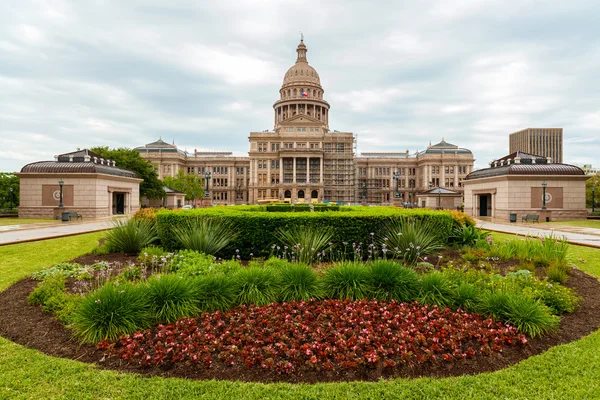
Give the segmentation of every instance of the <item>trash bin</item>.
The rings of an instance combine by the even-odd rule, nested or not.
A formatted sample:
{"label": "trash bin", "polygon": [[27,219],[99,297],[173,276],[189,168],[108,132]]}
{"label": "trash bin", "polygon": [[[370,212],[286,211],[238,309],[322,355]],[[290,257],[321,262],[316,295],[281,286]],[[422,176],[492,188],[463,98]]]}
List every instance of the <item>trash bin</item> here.
{"label": "trash bin", "polygon": [[71,213],[67,212],[62,212],[62,221],[67,221],[68,223],[69,219],[69,214]]}
{"label": "trash bin", "polygon": [[509,215],[509,219],[511,223],[513,223],[517,221],[517,214],[513,213],[512,213]]}

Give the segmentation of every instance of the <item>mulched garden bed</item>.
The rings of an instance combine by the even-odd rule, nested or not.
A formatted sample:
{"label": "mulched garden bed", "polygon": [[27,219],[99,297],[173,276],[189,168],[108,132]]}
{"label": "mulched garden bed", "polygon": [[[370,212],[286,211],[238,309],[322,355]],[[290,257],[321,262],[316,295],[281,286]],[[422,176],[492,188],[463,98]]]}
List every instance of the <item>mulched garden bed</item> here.
{"label": "mulched garden bed", "polygon": [[[563,316],[558,331],[535,339],[529,339],[526,344],[506,345],[500,353],[448,362],[441,360],[429,361],[409,367],[404,365],[391,368],[367,368],[329,371],[302,369],[301,373],[283,374],[260,368],[246,368],[241,365],[227,365],[225,361],[214,360],[210,369],[181,364],[166,364],[157,367],[130,365],[115,357],[106,357],[104,352],[91,345],[81,345],[64,326],[49,313],[43,312],[40,306],[32,306],[27,303],[27,297],[38,283],[31,279],[22,280],[0,294],[0,334],[16,343],[38,350],[46,354],[96,364],[104,368],[127,372],[172,377],[270,382],[305,382],[309,383],[359,380],[376,381],[382,378],[405,377],[444,377],[498,370],[517,363],[522,360],[542,352],[553,346],[574,341],[600,328],[600,283],[597,279],[575,269],[565,285],[574,289],[583,299],[574,313]],[[73,260],[82,263],[92,263],[99,260],[126,262],[134,259],[112,259],[108,256],[93,255]]]}

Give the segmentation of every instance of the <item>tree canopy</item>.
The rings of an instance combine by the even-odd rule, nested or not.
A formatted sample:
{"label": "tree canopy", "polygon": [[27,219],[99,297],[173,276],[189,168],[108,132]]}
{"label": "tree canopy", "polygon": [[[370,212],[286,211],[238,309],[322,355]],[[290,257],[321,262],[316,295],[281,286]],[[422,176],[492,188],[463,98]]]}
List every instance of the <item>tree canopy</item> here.
{"label": "tree canopy", "polygon": [[586,203],[588,208],[592,208],[592,187],[594,187],[594,200],[595,198],[594,204],[596,210],[600,209],[600,174],[597,174],[590,177],[586,182]]}
{"label": "tree canopy", "polygon": [[135,172],[138,177],[143,180],[140,185],[140,196],[145,196],[151,199],[159,199],[164,197],[165,193],[163,187],[163,183],[159,180],[158,175],[150,162],[142,158],[138,151],[132,149],[124,148],[110,149],[106,146],[92,147],[90,150],[98,154],[106,159],[114,160],[118,168],[126,169]]}
{"label": "tree canopy", "polygon": [[204,191],[203,186],[205,180],[194,174],[186,174],[181,170],[179,170],[175,177],[165,177],[163,181],[165,185],[171,188],[185,193],[185,199],[193,201],[198,198],[202,198],[204,195]]}
{"label": "tree canopy", "polygon": [[16,208],[19,204],[19,178],[15,175],[11,173],[0,173],[0,209]]}

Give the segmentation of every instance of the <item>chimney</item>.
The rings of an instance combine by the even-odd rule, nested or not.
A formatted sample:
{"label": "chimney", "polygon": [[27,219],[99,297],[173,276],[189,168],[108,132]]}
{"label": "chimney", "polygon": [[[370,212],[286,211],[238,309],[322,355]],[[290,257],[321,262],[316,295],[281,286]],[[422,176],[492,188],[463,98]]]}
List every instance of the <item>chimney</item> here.
{"label": "chimney", "polygon": [[105,162],[104,158],[100,158],[100,164],[103,165],[104,165],[104,160]]}
{"label": "chimney", "polygon": [[514,159],[514,163],[516,164],[520,164],[521,158],[519,157],[515,157]]}
{"label": "chimney", "polygon": [[97,164],[98,162],[98,158],[94,156],[93,159],[93,163]]}
{"label": "chimney", "polygon": [[69,162],[73,162],[73,156],[71,155],[69,155]]}
{"label": "chimney", "polygon": [[90,156],[86,154],[84,157],[84,162],[90,162],[91,158]]}
{"label": "chimney", "polygon": [[552,162],[552,158],[551,157],[547,157],[546,159],[548,164],[551,164]]}
{"label": "chimney", "polygon": [[60,156],[56,155],[54,157],[55,161],[58,161],[59,157]]}

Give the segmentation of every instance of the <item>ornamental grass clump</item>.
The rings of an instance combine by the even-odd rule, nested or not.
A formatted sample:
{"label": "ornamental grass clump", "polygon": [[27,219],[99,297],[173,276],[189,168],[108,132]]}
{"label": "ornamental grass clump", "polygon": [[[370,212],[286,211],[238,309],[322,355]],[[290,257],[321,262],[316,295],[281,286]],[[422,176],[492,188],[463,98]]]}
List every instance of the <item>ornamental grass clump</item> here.
{"label": "ornamental grass clump", "polygon": [[238,271],[233,277],[237,293],[236,303],[241,304],[245,304],[266,305],[277,301],[280,287],[278,275],[271,269],[259,267],[251,267]]}
{"label": "ornamental grass clump", "polygon": [[453,300],[453,305],[456,307],[469,312],[475,311],[479,300],[479,296],[480,290],[475,284],[468,282],[464,281],[457,284],[459,285],[454,289]]}
{"label": "ornamental grass clump", "polygon": [[438,252],[443,249],[444,240],[439,235],[439,229],[436,224],[428,220],[417,222],[410,219],[404,219],[400,220],[394,220],[387,223],[378,238],[380,248],[388,250],[397,257],[402,259],[409,264],[414,264],[423,256],[429,254]]}
{"label": "ornamental grass clump", "polygon": [[277,229],[276,236],[288,249],[288,257],[293,261],[305,264],[310,264],[316,261],[321,253],[325,254],[328,249],[332,246],[331,240],[334,234],[333,229],[326,227],[297,226],[289,229]]}
{"label": "ornamental grass clump", "polygon": [[195,300],[200,312],[226,311],[233,307],[235,303],[237,294],[235,285],[231,277],[219,274],[201,276],[194,281],[197,288]]}
{"label": "ornamental grass clump", "polygon": [[549,332],[557,328],[560,321],[559,317],[551,314],[550,310],[543,304],[530,298],[518,294],[514,294],[509,297],[506,313],[501,320],[515,327],[520,331],[532,337],[540,336]]}
{"label": "ornamental grass clump", "polygon": [[72,326],[77,334],[86,343],[97,343],[104,339],[115,340],[125,334],[131,334],[150,325],[153,320],[150,313],[146,288],[129,284],[109,283],[99,290],[88,295],[82,300],[78,308],[74,313]]}
{"label": "ornamental grass clump", "polygon": [[106,233],[105,244],[111,252],[121,252],[131,254],[139,253],[144,248],[150,245],[158,239],[156,232],[154,223],[147,220],[139,220],[131,219],[127,221],[120,220],[113,223],[113,228]]}
{"label": "ornamental grass clump", "polygon": [[198,289],[194,281],[174,274],[152,276],[147,282],[146,287],[148,301],[152,315],[155,321],[160,323],[165,322],[172,322],[182,317],[190,317],[200,312],[199,308],[196,301]]}
{"label": "ornamental grass clump", "polygon": [[188,220],[180,226],[174,227],[174,234],[177,241],[182,248],[195,251],[206,254],[214,255],[224,248],[231,242],[237,238],[238,233],[233,230],[230,225],[222,221],[218,221],[210,219],[203,219],[197,218]]}
{"label": "ornamental grass clump", "polygon": [[419,293],[420,284],[418,275],[414,270],[405,267],[398,263],[384,260],[380,260],[373,262],[370,269],[372,289],[374,297],[380,300],[396,300],[400,302],[410,302],[414,301]]}
{"label": "ornamental grass clump", "polygon": [[291,264],[279,270],[280,278],[280,290],[279,297],[281,301],[288,302],[293,300],[298,301],[302,300],[307,301],[313,298],[318,298],[322,296],[322,289],[316,271],[308,265],[300,264]]}
{"label": "ornamental grass clump", "polygon": [[453,296],[451,283],[446,275],[437,271],[435,271],[422,275],[420,291],[417,299],[421,304],[436,305],[439,307],[445,307],[453,304]]}
{"label": "ornamental grass clump", "polygon": [[371,280],[371,276],[369,268],[365,265],[361,263],[343,262],[332,267],[326,270],[322,279],[324,292],[327,298],[338,299],[343,299],[358,300],[369,297],[372,293]]}

